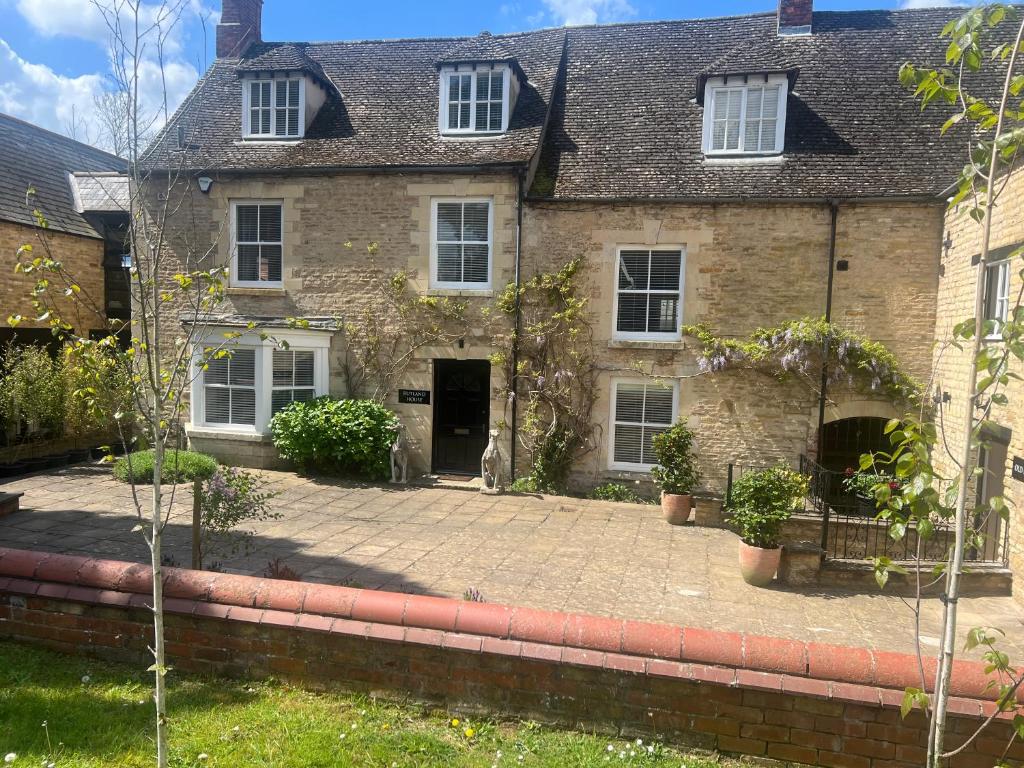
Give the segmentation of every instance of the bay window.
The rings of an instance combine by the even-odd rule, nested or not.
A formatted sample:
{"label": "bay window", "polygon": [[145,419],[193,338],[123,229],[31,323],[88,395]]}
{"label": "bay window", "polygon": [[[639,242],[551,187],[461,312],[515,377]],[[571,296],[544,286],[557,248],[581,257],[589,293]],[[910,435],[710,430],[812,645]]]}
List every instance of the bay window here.
{"label": "bay window", "polygon": [[192,427],[222,431],[259,434],[266,433],[272,416],[293,402],[309,400],[328,393],[329,375],[327,363],[330,335],[324,332],[287,330],[278,333],[271,329],[263,335],[248,330],[236,338],[225,340],[223,333],[212,333],[193,351]]}

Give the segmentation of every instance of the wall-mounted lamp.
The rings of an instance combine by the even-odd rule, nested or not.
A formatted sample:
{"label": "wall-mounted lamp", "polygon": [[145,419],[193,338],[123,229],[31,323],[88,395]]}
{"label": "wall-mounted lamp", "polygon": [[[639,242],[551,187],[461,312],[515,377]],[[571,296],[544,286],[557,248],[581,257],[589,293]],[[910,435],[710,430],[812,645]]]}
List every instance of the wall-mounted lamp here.
{"label": "wall-mounted lamp", "polygon": [[210,177],[202,176],[197,179],[197,181],[200,191],[205,194],[208,193],[212,185],[213,181]]}

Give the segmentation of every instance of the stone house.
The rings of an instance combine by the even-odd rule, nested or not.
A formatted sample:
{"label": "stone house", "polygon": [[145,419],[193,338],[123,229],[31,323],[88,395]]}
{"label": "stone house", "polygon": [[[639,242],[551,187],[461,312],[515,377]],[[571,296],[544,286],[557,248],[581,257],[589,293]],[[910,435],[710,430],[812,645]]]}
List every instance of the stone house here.
{"label": "stone house", "polygon": [[[981,254],[982,226],[966,214],[966,203],[948,211],[939,285],[934,355],[934,392],[939,415],[948,426],[943,433],[947,449],[935,451],[936,467],[943,475],[952,476],[958,471],[949,455],[959,456],[964,446],[959,431],[966,418],[964,394],[971,365],[970,354],[949,344],[956,323],[975,317],[975,290]],[[1020,534],[1024,516],[1024,383],[1012,377],[1004,391],[1008,398],[1008,405],[994,405],[986,431],[987,447],[979,449],[975,459],[983,472],[970,489],[968,499],[984,502],[996,496],[1003,497],[1011,510],[1008,522],[993,518],[982,525],[986,536],[984,558],[1007,557],[1012,571],[1019,574],[1024,566],[1024,543]],[[992,214],[992,231],[984,291],[984,317],[997,323],[1006,320],[1024,289],[1021,258],[1012,256],[1024,243],[1024,171],[1013,170]],[[1002,341],[997,328],[983,343],[996,346]],[[1011,371],[1020,376],[1024,374],[1019,362],[1012,358]]]}
{"label": "stone house", "polygon": [[[19,247],[30,243],[38,256],[42,251],[40,237],[47,241],[52,257],[63,262],[67,271],[79,284],[88,301],[67,301],[60,305],[60,312],[80,332],[107,333],[109,318],[129,320],[131,303],[126,274],[124,244],[127,216],[126,162],[118,156],[1,113],[0,116],[0,219],[0,250],[5,256],[2,266],[5,276],[0,283],[0,343],[50,343],[53,337],[46,323],[36,323],[29,297],[36,278],[14,272]],[[32,209],[40,210],[48,223],[44,232],[38,225]],[[15,314],[27,318],[15,328],[8,327],[7,318]]]}
{"label": "stone house", "polygon": [[[850,390],[829,392],[820,429],[818,392],[744,371],[702,375],[686,325],[704,323],[720,335],[742,337],[759,327],[828,313],[834,322],[887,345],[923,381],[931,374],[944,207],[938,195],[959,164],[934,152],[942,115],[921,112],[896,80],[903,61],[942,62],[938,32],[956,10],[812,12],[811,0],[785,0],[776,12],[715,19],[606,25],[462,38],[306,43],[263,42],[260,0],[224,0],[215,61],[148,152],[144,162],[152,171],[185,170],[189,234],[231,266],[231,284],[213,333],[262,322],[291,345],[283,352],[251,332],[238,340],[240,354],[195,380],[188,432],[192,446],[241,463],[267,467],[276,457],[266,432],[271,414],[291,400],[347,392],[343,323],[370,307],[380,282],[402,272],[417,295],[459,299],[467,305],[465,329],[452,343],[421,348],[386,399],[409,429],[416,471],[477,472],[488,429],[502,427],[502,449],[520,476],[528,469],[506,383],[491,360],[515,322],[492,310],[502,288],[582,257],[581,289],[588,298],[597,383],[592,446],[573,471],[578,485],[648,478],[651,435],[682,418],[695,428],[706,491],[721,492],[729,462],[765,463],[816,451],[839,468],[879,441],[881,421],[897,412],[884,397]],[[302,331],[284,327],[293,316],[309,321]]]}

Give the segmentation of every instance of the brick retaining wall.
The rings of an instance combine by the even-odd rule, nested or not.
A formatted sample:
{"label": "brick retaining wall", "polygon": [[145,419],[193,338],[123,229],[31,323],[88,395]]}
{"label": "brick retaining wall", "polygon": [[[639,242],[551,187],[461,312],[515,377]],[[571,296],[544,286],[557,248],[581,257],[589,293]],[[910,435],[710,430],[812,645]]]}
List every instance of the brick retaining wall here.
{"label": "brick retaining wall", "polygon": [[[915,684],[915,659],[904,654],[499,605],[168,568],[165,583],[169,662],[179,671],[285,679],[306,685],[400,694],[453,707],[487,710],[602,729],[657,734],[662,738],[732,752],[825,766],[864,768],[921,765],[926,722],[918,711],[902,721],[898,709],[903,686]],[[131,662],[143,661],[151,631],[147,597],[151,583],[151,569],[138,564],[0,548],[0,637],[41,644],[62,651]],[[957,743],[995,709],[981,664],[958,662],[953,683],[951,742]],[[1011,733],[1005,717],[975,747],[951,763],[964,768],[992,768]],[[1016,744],[1008,757],[1024,759],[1024,748]]]}

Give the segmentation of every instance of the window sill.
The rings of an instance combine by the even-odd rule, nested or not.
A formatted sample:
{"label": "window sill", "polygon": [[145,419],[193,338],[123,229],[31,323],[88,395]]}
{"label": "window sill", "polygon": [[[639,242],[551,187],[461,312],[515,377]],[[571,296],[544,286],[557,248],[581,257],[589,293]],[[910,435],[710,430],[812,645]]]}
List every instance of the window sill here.
{"label": "window sill", "polygon": [[609,349],[639,349],[662,350],[678,351],[686,348],[684,341],[682,339],[676,340],[645,340],[623,339],[610,339],[607,345]]}
{"label": "window sill", "polygon": [[430,288],[425,292],[428,296],[451,297],[478,297],[489,298],[494,296],[494,289],[488,289],[452,288]]}
{"label": "window sill", "polygon": [[646,469],[633,468],[627,469],[623,468],[609,467],[602,472],[602,479],[611,480],[633,480],[650,481],[650,468]]}
{"label": "window sill", "polygon": [[783,154],[759,155],[749,154],[751,155],[705,155],[703,162],[705,165],[718,166],[737,166],[781,164],[785,162],[785,158]]}
{"label": "window sill", "polygon": [[225,289],[225,295],[229,296],[282,296],[286,295],[286,289],[282,287],[268,287],[264,288],[248,287],[229,287]]}
{"label": "window sill", "polygon": [[186,425],[186,433],[190,438],[209,439],[222,439],[243,442],[271,443],[272,439],[270,435],[251,431],[239,431],[228,429],[221,429],[202,426]]}
{"label": "window sill", "polygon": [[257,146],[261,145],[268,146],[286,146],[297,145],[301,143],[303,139],[302,137],[286,137],[276,138],[269,136],[244,136],[233,143],[238,146]]}

